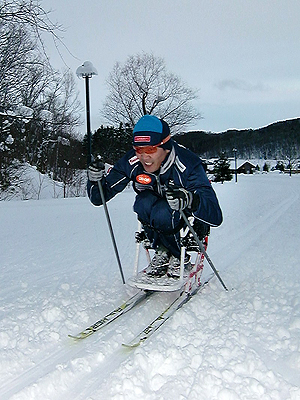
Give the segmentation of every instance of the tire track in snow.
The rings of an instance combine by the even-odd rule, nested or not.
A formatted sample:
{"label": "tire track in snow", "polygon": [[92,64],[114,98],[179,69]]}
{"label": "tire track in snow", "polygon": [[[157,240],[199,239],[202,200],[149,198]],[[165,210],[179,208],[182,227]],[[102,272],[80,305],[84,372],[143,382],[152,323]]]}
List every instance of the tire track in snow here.
{"label": "tire track in snow", "polygon": [[253,220],[252,223],[245,227],[242,231],[239,229],[237,234],[233,233],[222,237],[226,237],[226,242],[222,245],[218,244],[218,251],[214,254],[213,259],[215,260],[220,259],[217,263],[218,270],[222,271],[226,270],[239,259],[240,259],[243,253],[248,249],[263,235],[271,229],[276,223],[287,211],[295,202],[299,201],[299,194],[295,194],[285,199],[272,208],[259,219],[257,220]]}

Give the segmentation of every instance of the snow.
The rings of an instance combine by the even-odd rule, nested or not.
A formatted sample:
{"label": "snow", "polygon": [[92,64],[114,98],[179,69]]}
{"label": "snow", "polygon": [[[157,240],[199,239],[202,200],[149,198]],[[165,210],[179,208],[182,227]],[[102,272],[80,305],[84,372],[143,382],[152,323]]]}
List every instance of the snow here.
{"label": "snow", "polygon": [[[221,227],[212,229],[208,252],[229,290],[225,291],[216,278],[200,293],[182,308],[141,346],[132,352],[125,349],[120,344],[129,340],[171,302],[174,293],[159,293],[148,299],[136,309],[85,340],[77,343],[68,338],[68,333],[76,333],[95,321],[127,298],[131,290],[123,285],[113,251],[103,209],[91,206],[87,198],[58,199],[0,202],[1,233],[0,340],[0,398],[16,400],[50,399],[81,400],[187,399],[192,400],[295,400],[300,398],[300,280],[299,275],[300,177],[275,173],[238,176],[238,183],[214,184],[224,215],[224,222]],[[135,254],[134,233],[138,224],[132,209],[134,194],[129,188],[108,204],[126,280],[131,275]],[[206,264],[204,273],[210,274],[210,267]]]}

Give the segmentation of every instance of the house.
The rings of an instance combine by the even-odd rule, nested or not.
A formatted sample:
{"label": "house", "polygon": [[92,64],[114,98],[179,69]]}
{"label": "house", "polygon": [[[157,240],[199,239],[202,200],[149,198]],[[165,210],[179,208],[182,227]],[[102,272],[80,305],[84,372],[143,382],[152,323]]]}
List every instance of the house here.
{"label": "house", "polygon": [[246,161],[240,165],[237,169],[237,173],[251,174],[255,171],[256,167],[256,166],[249,161]]}
{"label": "house", "polygon": [[239,174],[243,173],[244,174],[252,174],[256,169],[257,171],[257,166],[248,160],[237,160],[237,162],[235,165],[235,160],[233,159],[229,159],[230,163],[230,169],[232,173],[235,173],[235,169],[237,165],[237,173]]}
{"label": "house", "polygon": [[[237,173],[240,174],[240,173],[247,174],[252,174],[256,169],[257,171],[257,166],[248,160],[237,160]],[[217,159],[212,159],[208,160],[205,160],[205,164],[207,172],[208,173],[213,173],[214,163]],[[230,165],[230,169],[232,173],[235,173],[235,160],[230,158],[229,159]]]}

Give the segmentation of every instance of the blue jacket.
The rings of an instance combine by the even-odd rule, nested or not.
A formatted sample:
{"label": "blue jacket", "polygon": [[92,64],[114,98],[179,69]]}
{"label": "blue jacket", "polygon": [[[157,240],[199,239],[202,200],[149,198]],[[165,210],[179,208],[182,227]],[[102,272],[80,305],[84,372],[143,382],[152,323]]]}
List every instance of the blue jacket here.
{"label": "blue jacket", "polygon": [[[212,226],[219,226],[222,222],[222,213],[215,193],[206,175],[200,158],[190,151],[172,140],[172,149],[163,163],[157,174],[145,172],[133,149],[126,153],[114,166],[105,178],[101,180],[106,201],[110,200],[117,194],[124,190],[128,183],[132,181],[134,190],[138,194],[145,190],[150,190],[155,192],[158,196],[165,197],[163,189],[171,183],[178,187],[184,187],[185,189],[198,194],[200,200],[198,209],[192,213],[197,218],[206,223]],[[97,206],[102,205],[98,184],[94,182],[88,181],[87,186],[88,195],[92,203]]]}

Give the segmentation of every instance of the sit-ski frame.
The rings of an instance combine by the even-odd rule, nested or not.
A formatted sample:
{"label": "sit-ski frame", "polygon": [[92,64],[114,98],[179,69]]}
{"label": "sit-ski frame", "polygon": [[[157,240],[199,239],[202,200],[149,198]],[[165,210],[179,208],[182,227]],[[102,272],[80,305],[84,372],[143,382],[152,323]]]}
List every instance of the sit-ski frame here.
{"label": "sit-ski frame", "polygon": [[[192,288],[193,284],[200,285],[200,278],[202,273],[204,260],[204,255],[198,247],[192,251],[197,253],[195,261],[191,270],[185,273],[184,267],[184,263],[186,252],[186,247],[181,242],[180,271],[179,279],[170,278],[166,277],[145,279],[146,272],[146,268],[139,272],[140,246],[141,242],[137,241],[135,258],[133,276],[128,282],[129,285],[137,288],[146,290],[169,291],[175,291],[183,288],[188,293]],[[187,236],[190,230],[188,226],[180,230],[180,236],[181,240]],[[145,247],[148,266],[151,262],[151,258],[149,248]],[[138,221],[138,232],[141,233],[141,223]],[[207,238],[206,236],[204,247],[207,248]]]}

